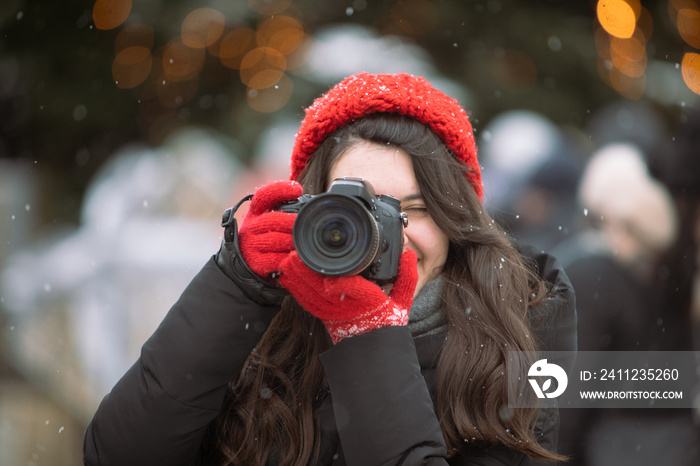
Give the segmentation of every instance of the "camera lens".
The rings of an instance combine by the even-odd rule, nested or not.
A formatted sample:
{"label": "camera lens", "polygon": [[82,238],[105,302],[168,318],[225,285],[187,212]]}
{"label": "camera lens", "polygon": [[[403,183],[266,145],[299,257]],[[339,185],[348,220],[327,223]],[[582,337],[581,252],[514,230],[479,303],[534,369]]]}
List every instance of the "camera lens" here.
{"label": "camera lens", "polygon": [[356,198],[349,196],[329,193],[320,195],[308,202],[300,211],[294,224],[293,235],[295,247],[300,257],[309,268],[321,274],[333,276],[358,274],[374,261],[379,249],[379,233],[378,226],[368,209]]}

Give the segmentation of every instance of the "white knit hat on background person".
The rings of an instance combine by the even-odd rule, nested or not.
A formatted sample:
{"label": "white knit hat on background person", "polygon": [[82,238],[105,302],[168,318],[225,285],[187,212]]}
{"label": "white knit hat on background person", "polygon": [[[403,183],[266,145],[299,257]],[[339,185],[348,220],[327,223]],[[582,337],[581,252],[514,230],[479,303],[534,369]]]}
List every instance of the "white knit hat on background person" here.
{"label": "white knit hat on background person", "polygon": [[651,176],[641,151],[635,145],[624,143],[612,143],[601,148],[590,159],[584,173],[579,189],[579,199],[582,206],[589,211],[589,215],[600,216],[604,224],[624,225],[626,231],[641,244],[655,253],[663,251],[675,240],[678,226],[678,220],[672,197],[666,187]]}

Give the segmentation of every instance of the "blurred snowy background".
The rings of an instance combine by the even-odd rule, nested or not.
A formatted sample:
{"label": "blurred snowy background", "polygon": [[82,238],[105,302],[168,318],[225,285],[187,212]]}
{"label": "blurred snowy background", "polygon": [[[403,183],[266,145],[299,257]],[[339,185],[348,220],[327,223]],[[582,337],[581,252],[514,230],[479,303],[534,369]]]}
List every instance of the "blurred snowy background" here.
{"label": "blurred snowy background", "polygon": [[[634,279],[645,285],[656,283],[654,319],[633,338],[650,348],[674,341],[680,350],[693,348],[689,331],[700,319],[696,253],[700,235],[699,209],[700,167],[693,113],[700,101],[700,3],[694,0],[580,2],[491,0],[469,2],[416,0],[394,1],[335,0],[163,1],[98,0],[94,2],[6,0],[0,7],[0,366],[0,464],[79,464],[82,432],[101,399],[138,356],[140,347],[196,272],[219,247],[221,211],[263,182],[287,177],[292,142],[305,106],[332,84],[356,71],[405,72],[422,75],[462,103],[471,115],[478,138],[486,188],[486,207],[513,233],[543,248],[581,252],[580,238],[597,238],[587,257],[604,256],[646,273]],[[606,211],[578,187],[593,153],[618,149],[635,154],[629,165],[611,165],[601,171],[643,172],[621,191],[600,187],[626,207]],[[589,341],[614,343],[622,336],[593,324]],[[659,179],[652,197],[633,194],[650,186],[650,176]]]}

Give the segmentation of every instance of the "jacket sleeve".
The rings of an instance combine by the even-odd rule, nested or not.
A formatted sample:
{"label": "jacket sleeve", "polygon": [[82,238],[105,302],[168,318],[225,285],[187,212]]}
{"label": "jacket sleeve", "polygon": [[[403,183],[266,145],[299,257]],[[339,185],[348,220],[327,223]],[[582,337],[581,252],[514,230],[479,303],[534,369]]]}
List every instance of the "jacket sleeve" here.
{"label": "jacket sleeve", "polygon": [[348,465],[447,465],[445,444],[426,383],[422,376],[412,336],[406,327],[386,327],[365,334],[343,340],[320,356],[330,388],[338,431],[345,459]]}
{"label": "jacket sleeve", "polygon": [[[331,392],[334,413],[345,462],[350,466],[410,466],[419,465],[442,466],[532,466],[552,463],[535,460],[520,452],[499,447],[475,451],[467,458],[447,460],[445,443],[428,389],[421,372],[412,337],[406,327],[387,327],[344,340],[320,356],[322,361]],[[536,434],[546,447],[552,448],[551,439],[555,438],[558,413],[555,409],[542,414],[536,426]]]}
{"label": "jacket sleeve", "polygon": [[212,258],[191,282],[155,332],[143,346],[140,357],[102,401],[84,436],[84,465],[187,465],[195,462],[207,425],[219,414],[228,382],[237,376],[249,354],[259,340],[279,308],[262,306],[253,302],[221,271]]}

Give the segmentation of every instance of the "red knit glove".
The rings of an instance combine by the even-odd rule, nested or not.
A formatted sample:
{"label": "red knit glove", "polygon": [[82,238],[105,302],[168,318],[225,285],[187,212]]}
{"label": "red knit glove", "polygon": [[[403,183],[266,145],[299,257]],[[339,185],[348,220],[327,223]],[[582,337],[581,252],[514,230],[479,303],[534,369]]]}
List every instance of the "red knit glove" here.
{"label": "red knit glove", "polygon": [[249,210],[244,219],[239,231],[239,244],[242,256],[248,266],[260,277],[268,279],[271,273],[280,271],[280,262],[294,249],[292,231],[296,214],[286,213],[271,210],[282,202],[297,199],[303,192],[303,187],[296,181],[275,181],[259,187],[253,196]]}
{"label": "red knit glove", "polygon": [[322,320],[334,343],[346,338],[366,333],[381,327],[406,325],[418,278],[417,269],[417,256],[412,250],[406,250],[401,257],[399,267],[399,274],[388,297],[378,285],[360,276],[329,277],[321,275],[309,269],[298,256],[296,252],[292,252],[281,264],[280,282],[308,312]]}

